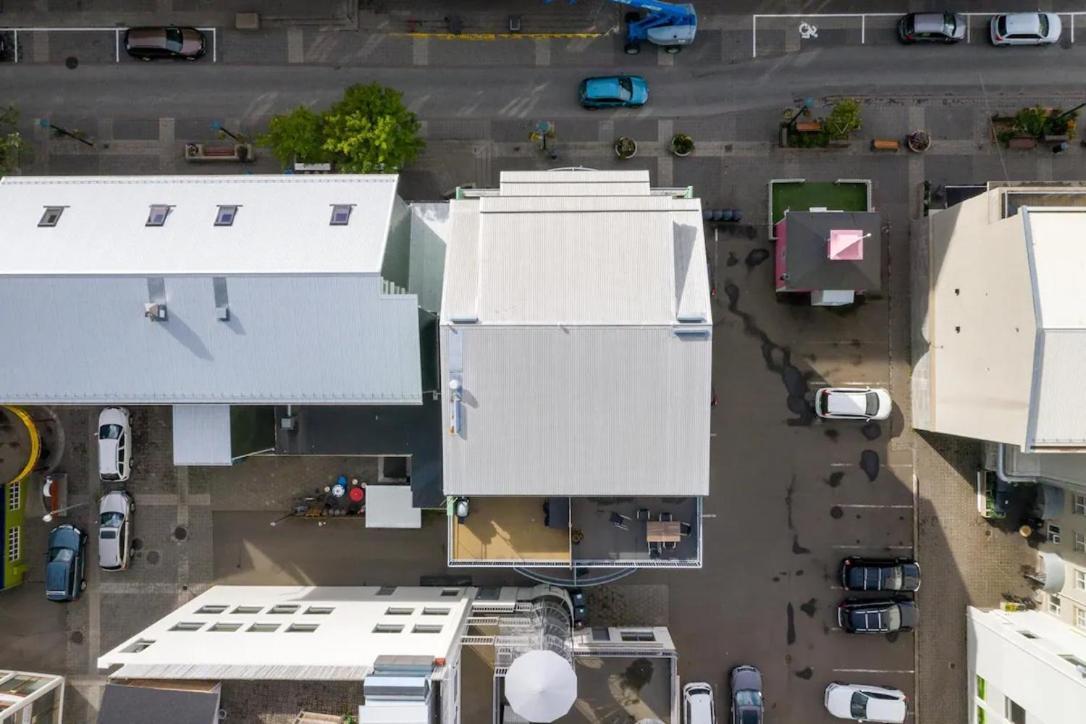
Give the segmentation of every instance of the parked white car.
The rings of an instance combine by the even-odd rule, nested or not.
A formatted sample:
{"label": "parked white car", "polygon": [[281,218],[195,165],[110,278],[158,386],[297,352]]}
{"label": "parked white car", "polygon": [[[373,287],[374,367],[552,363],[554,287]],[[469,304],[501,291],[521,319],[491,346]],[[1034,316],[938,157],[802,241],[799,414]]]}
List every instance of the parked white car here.
{"label": "parked white car", "polygon": [[683,705],[684,713],[683,720],[684,724],[716,724],[713,690],[710,684],[703,682],[693,682],[686,684],[683,688]]}
{"label": "parked white car", "polygon": [[125,408],[105,408],[100,414],[98,424],[99,473],[102,481],[121,482],[129,479],[131,460],[131,436],[129,411]]}
{"label": "parked white car", "polygon": [[891,724],[900,724],[905,721],[907,709],[906,696],[901,690],[868,685],[839,683],[834,682],[827,686],[824,701],[825,707],[830,714],[840,719]]}
{"label": "parked white car", "polygon": [[106,494],[100,501],[99,512],[98,554],[100,568],[107,570],[122,570],[128,568],[132,545],[132,520],[134,505],[131,497],[126,491],[114,491]]}
{"label": "parked white car", "polygon": [[1062,23],[1058,14],[1030,12],[1031,13],[1012,13],[993,16],[990,23],[990,35],[992,44],[996,46],[1029,45],[1044,45],[1058,43],[1062,30]]}
{"label": "parked white car", "polygon": [[888,418],[892,411],[892,401],[887,390],[880,388],[845,388],[820,388],[815,395],[815,411],[819,417],[833,419],[883,420]]}

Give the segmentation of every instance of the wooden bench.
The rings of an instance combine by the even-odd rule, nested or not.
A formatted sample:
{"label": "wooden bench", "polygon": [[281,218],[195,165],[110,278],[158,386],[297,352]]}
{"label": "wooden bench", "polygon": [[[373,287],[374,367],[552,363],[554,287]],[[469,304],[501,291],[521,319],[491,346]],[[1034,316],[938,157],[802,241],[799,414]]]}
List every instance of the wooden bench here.
{"label": "wooden bench", "polygon": [[900,142],[895,139],[876,138],[871,141],[871,149],[875,151],[898,151],[900,148]]}
{"label": "wooden bench", "polygon": [[1017,150],[1031,150],[1037,147],[1037,142],[1034,138],[1022,136],[1023,137],[1014,137],[1009,140],[1007,144],[1008,149]]}
{"label": "wooden bench", "polygon": [[254,156],[251,144],[245,143],[206,144],[202,143],[186,143],[184,156],[186,160],[192,162],[201,162],[205,161],[214,162],[245,162],[252,161]]}
{"label": "wooden bench", "polygon": [[802,121],[795,124],[795,129],[797,133],[817,133],[823,131],[821,121]]}

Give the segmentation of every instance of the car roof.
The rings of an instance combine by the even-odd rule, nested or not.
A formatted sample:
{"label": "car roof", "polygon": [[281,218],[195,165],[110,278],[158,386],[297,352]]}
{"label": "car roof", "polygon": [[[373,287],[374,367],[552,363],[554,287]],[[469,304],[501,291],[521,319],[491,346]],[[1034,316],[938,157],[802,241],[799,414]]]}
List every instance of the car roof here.
{"label": "car roof", "polygon": [[121,491],[111,491],[104,496],[101,500],[99,508],[100,513],[112,512],[123,513],[128,509],[128,498],[127,494]]}
{"label": "car roof", "polygon": [[830,413],[842,415],[866,415],[866,390],[839,388],[832,388],[826,392],[828,399],[827,408]]}
{"label": "car roof", "polygon": [[1038,13],[1015,13],[1006,15],[1007,34],[1040,34],[1040,18]]}
{"label": "car roof", "polygon": [[49,547],[69,547],[78,548],[80,534],[77,529],[70,525],[64,525],[56,527],[49,533],[48,542]]}
{"label": "car roof", "polygon": [[886,699],[870,696],[871,692],[868,690],[869,697],[867,705],[867,718],[882,721],[898,722],[904,719],[906,712],[906,702],[902,699]]}
{"label": "car roof", "polygon": [[944,29],[946,18],[946,13],[918,13],[914,15],[913,24],[915,31],[924,33],[937,32],[941,33]]}
{"label": "car roof", "polygon": [[610,98],[617,97],[621,94],[621,87],[619,83],[619,77],[613,76],[611,77],[590,78],[586,80],[586,89],[590,95]]}

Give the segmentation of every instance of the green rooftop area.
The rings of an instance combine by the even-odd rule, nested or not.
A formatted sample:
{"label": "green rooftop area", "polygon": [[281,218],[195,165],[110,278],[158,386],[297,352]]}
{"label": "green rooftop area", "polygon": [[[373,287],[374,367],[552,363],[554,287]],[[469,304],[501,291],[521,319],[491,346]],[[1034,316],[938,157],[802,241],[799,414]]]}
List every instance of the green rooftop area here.
{"label": "green rooftop area", "polygon": [[785,210],[805,211],[811,208],[823,207],[831,210],[867,212],[867,185],[862,183],[806,182],[772,184],[772,217],[774,225],[783,218]]}

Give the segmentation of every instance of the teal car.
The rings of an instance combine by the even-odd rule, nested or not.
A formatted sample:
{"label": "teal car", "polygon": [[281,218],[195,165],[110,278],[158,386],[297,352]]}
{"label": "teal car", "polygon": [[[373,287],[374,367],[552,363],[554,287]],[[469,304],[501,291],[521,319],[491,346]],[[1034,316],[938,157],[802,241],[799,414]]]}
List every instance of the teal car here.
{"label": "teal car", "polygon": [[610,76],[587,78],[580,83],[578,96],[580,104],[587,109],[622,107],[638,107],[644,105],[648,98],[648,89],[646,81],[641,76]]}

